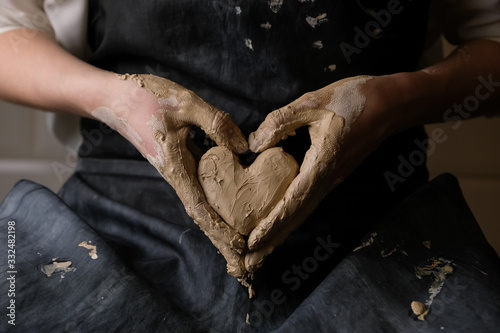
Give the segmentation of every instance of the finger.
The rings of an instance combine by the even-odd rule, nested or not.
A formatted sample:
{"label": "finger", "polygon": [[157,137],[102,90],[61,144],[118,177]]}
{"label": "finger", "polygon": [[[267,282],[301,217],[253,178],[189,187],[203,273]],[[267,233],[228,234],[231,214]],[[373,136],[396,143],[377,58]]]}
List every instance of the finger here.
{"label": "finger", "polygon": [[274,246],[270,245],[261,248],[253,252],[250,252],[246,254],[244,259],[245,269],[251,274],[255,272],[261,267],[263,263],[265,258],[274,251]]}
{"label": "finger", "polygon": [[257,249],[245,255],[245,267],[248,272],[252,273],[262,266],[265,258],[274,251],[275,248],[283,243],[294,230],[299,227],[315,207],[311,207],[311,211],[302,211],[302,214],[296,214],[285,223],[279,224],[280,228],[274,228],[272,233],[267,233],[268,237],[262,238],[259,242],[254,244],[260,245]]}
{"label": "finger", "polygon": [[233,122],[227,114],[219,110],[207,103],[195,93],[174,82],[152,75],[139,74],[131,76],[133,80],[137,81],[140,85],[151,91],[155,96],[159,97],[159,102],[162,106],[162,113],[167,117],[171,119],[171,124],[179,129],[185,126],[195,125],[201,128],[219,145],[225,146],[237,153],[242,153],[248,150],[248,144],[240,129]]}
{"label": "finger", "polygon": [[194,161],[189,161],[193,158],[187,158],[187,152],[181,160],[187,162],[186,166],[176,169],[175,177],[168,177],[174,180],[172,184],[183,204],[187,213],[201,229],[227,261],[227,272],[231,275],[237,278],[244,278],[246,272],[242,256],[246,243],[242,236],[233,228],[224,222],[206,201],[203,193],[197,179],[188,175],[189,166],[194,165]]}
{"label": "finger", "polygon": [[[218,143],[228,146],[238,151],[246,151],[246,141],[239,130],[226,115],[207,104],[194,93],[170,81],[151,75],[134,75],[132,78],[159,98],[158,102],[164,107],[160,111],[163,126],[153,134],[159,146],[158,157],[152,158],[155,166],[175,190],[190,217],[199,225],[201,230],[208,236],[214,245],[226,259],[229,274],[242,278],[246,273],[241,254],[246,245],[244,239],[231,227],[222,221],[218,215],[208,204],[196,176],[196,165],[193,157],[186,145],[186,139],[191,125],[196,125],[204,129],[208,134],[212,134]],[[211,119],[211,124],[206,122]],[[219,130],[222,134],[218,135]]]}
{"label": "finger", "polygon": [[281,202],[273,208],[273,209],[265,219],[261,220],[248,237],[247,245],[250,251],[256,251],[270,245],[274,247],[280,245],[293,230],[301,224],[317,205],[313,202],[305,205],[301,197],[305,196],[305,193],[300,193],[303,187],[301,179],[297,179],[290,185],[289,189]]}
{"label": "finger", "polygon": [[242,133],[239,127],[235,125],[228,114],[214,108],[210,108],[204,111],[208,114],[199,120],[205,120],[197,125],[213,140],[220,146],[224,146],[229,148],[234,152],[238,154],[245,153],[248,149],[248,144],[246,139]]}
{"label": "finger", "polygon": [[337,117],[332,113],[325,113],[322,120],[311,124],[309,130],[311,137],[311,147],[306,153],[298,175],[293,181],[285,193],[284,197],[273,209],[268,216],[258,223],[257,227],[250,233],[248,240],[248,248],[253,252],[274,237],[279,240],[283,231],[286,236],[303,222],[307,217],[317,206],[327,193],[333,189],[338,183],[334,176],[335,159],[339,150],[339,143],[343,127],[343,118]]}
{"label": "finger", "polygon": [[186,125],[194,125],[200,128],[213,140],[220,146],[226,146],[234,152],[238,154],[245,153],[248,149],[248,143],[240,129],[232,120],[228,114],[219,110],[203,101],[202,99],[193,93],[190,103],[186,103],[188,107],[181,102],[180,107],[185,107],[182,117],[176,118]]}
{"label": "finger", "polygon": [[[318,183],[318,180],[326,180],[329,174],[332,174],[335,168],[336,161],[342,141],[345,122],[343,118],[330,111],[321,110],[321,119],[311,123],[308,128],[311,141],[311,145],[305,155],[298,174],[305,178],[302,182],[304,188],[306,184],[314,185],[318,184],[320,189],[332,190],[324,183]],[[305,188],[300,192],[305,194]]]}
{"label": "finger", "polygon": [[237,278],[243,278],[246,274],[242,254],[246,244],[244,240],[233,228],[222,221],[218,215],[214,212],[210,206],[202,203],[193,207],[190,206],[186,207],[187,212],[200,227],[200,228],[224,257],[227,263],[227,272],[231,275]]}
{"label": "finger", "polygon": [[244,259],[243,255],[235,254],[234,252],[228,251],[226,254],[219,250],[224,257],[226,261],[227,273],[232,276],[240,280],[246,280],[248,276],[248,272],[245,268]]}
{"label": "finger", "polygon": [[295,135],[295,130],[303,126],[311,124],[321,118],[323,110],[307,109],[309,110],[296,110],[292,103],[291,104],[283,108],[274,111],[269,114],[256,131],[250,134],[249,141],[249,148],[255,152],[261,152],[275,145],[281,140],[285,139],[289,136]]}
{"label": "finger", "polygon": [[301,216],[297,216],[296,218],[289,221],[290,223],[283,224],[281,229],[275,234],[271,237],[258,248],[255,251],[249,252],[245,255],[245,268],[250,274],[255,272],[261,267],[263,263],[265,258],[273,252],[275,248],[285,242],[288,237],[295,229],[301,225],[303,221],[306,217],[306,215]]}
{"label": "finger", "polygon": [[[228,257],[230,257],[226,248],[237,253],[242,253],[246,243],[241,235],[234,229],[222,221],[218,215],[207,202],[202,189],[197,179],[194,159],[186,146],[186,138],[189,128],[183,128],[182,130],[174,131],[166,131],[166,135],[158,130],[156,137],[162,149],[165,164],[158,169],[175,190],[178,196],[182,202],[187,212],[200,227],[200,228],[212,241],[217,248]],[[168,120],[164,119],[165,127]]]}
{"label": "finger", "polygon": [[186,210],[200,228],[224,257],[227,263],[227,272],[231,275],[237,278],[243,278],[246,274],[242,254],[246,245],[246,243],[242,237],[230,226],[223,222],[210,206],[203,202],[201,203],[187,206]]}

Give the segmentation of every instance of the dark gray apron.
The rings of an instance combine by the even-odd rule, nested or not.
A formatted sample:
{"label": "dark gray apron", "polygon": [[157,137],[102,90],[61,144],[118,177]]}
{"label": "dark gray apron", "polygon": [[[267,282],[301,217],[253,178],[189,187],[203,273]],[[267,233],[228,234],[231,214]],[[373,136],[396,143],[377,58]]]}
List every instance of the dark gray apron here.
{"label": "dark gray apron", "polygon": [[[82,120],[83,138],[78,169],[57,195],[40,186],[26,181],[18,183],[0,207],[2,272],[15,271],[15,297],[0,297],[0,307],[9,315],[9,300],[15,299],[15,328],[22,332],[392,332],[492,331],[500,322],[500,261],[485,239],[465,203],[455,178],[446,174],[428,184],[424,160],[405,172],[404,179],[392,188],[384,175],[389,171],[398,175],[401,159],[421,148],[426,137],[422,128],[414,128],[388,140],[342,184],[326,198],[310,218],[270,255],[255,277],[256,297],[250,300],[244,287],[226,273],[225,260],[188,216],[173,190],[124,138],[95,121]],[[192,89],[208,102],[229,113],[246,134],[256,129],[267,113],[310,91],[342,78],[360,74],[380,75],[415,69],[425,34],[427,3],[414,1],[147,1],[90,1],[89,42],[94,51],[91,64],[120,73],[148,73],[163,76]],[[8,221],[15,221],[16,261],[13,268],[7,267]],[[282,145],[299,160],[307,146],[306,134],[299,133],[297,138]],[[426,321],[417,320],[411,310],[411,301],[432,302]],[[55,261],[72,264],[47,276],[47,266]],[[194,130],[194,142],[206,150],[204,133]],[[1,294],[6,296],[12,281],[1,278]],[[79,245],[85,241],[96,248],[97,258],[93,259],[91,250]],[[420,269],[436,262],[440,263],[422,276]],[[441,290],[432,298],[428,290],[441,284]],[[454,270],[439,280],[446,264]],[[8,315],[1,324],[11,329]],[[251,154],[242,157],[251,161]]]}

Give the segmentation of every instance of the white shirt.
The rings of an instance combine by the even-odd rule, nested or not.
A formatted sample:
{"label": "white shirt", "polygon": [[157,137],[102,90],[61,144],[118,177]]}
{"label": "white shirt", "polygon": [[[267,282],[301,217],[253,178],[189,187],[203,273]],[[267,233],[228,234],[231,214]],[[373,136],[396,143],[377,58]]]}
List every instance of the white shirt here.
{"label": "white shirt", "polygon": [[88,7],[88,2],[85,0],[0,0],[0,33],[15,29],[26,27],[42,31],[52,36],[69,52],[81,58],[85,56],[86,49],[86,38]]}

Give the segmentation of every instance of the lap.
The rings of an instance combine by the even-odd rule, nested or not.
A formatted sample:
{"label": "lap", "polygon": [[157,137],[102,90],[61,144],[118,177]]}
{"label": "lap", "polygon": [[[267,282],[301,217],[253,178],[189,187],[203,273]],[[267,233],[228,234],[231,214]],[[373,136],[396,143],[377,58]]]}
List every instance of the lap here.
{"label": "lap", "polygon": [[[261,332],[273,330],[278,332],[325,331],[441,331],[441,326],[452,331],[487,330],[496,326],[500,320],[500,267],[498,258],[486,241],[464,201],[454,177],[445,175],[422,187],[380,218],[369,219],[370,214],[352,214],[351,221],[348,209],[340,214],[336,222],[334,213],[319,209],[313,217],[270,256],[255,277],[256,298],[249,300],[245,288],[225,272],[225,261],[172,197],[171,189],[149,183],[155,195],[134,207],[124,199],[114,200],[89,184],[83,175],[75,175],[58,196],[41,186],[25,181],[18,183],[0,207],[0,232],[6,240],[8,221],[15,221],[16,243],[16,327],[38,331],[113,330],[172,331],[236,331]],[[428,305],[429,311],[424,321],[415,318],[411,310],[413,300]],[[61,263],[71,262],[71,266],[47,276],[42,268],[55,260]],[[96,248],[97,259],[89,255],[90,249],[79,245],[84,242]],[[152,214],[147,213],[147,204],[165,206]],[[1,290],[9,289],[9,282],[2,278]],[[9,299],[2,296],[2,308],[6,309]],[[8,270],[6,258],[0,264],[4,272]],[[131,191],[141,191],[140,187],[131,186]],[[351,235],[344,238],[342,232]]]}

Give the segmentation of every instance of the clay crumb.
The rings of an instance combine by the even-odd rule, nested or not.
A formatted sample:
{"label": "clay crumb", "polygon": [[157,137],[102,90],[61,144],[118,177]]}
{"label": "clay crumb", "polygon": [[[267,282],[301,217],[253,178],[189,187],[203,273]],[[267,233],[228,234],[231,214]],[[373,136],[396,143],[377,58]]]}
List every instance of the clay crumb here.
{"label": "clay crumb", "polygon": [[249,284],[248,291],[249,295],[249,299],[252,299],[255,295],[255,290],[253,289],[253,285],[251,284]]}
{"label": "clay crumb", "polygon": [[323,42],[320,40],[313,42],[312,46],[314,47],[312,48],[318,49],[322,49],[323,47]]}
{"label": "clay crumb", "polygon": [[426,310],[426,308],[424,304],[418,301],[412,301],[411,304],[411,308],[414,314],[418,316],[419,315],[423,314]]}
{"label": "clay crumb", "polygon": [[272,25],[268,22],[260,24],[260,27],[266,29],[264,30],[268,30],[271,29]]}
{"label": "clay crumb", "polygon": [[245,44],[250,50],[254,51],[254,49],[252,44],[252,40],[248,38],[245,38],[244,40]]}
{"label": "clay crumb", "polygon": [[253,279],[253,274],[248,275],[250,276],[246,276],[242,278],[238,278],[238,280],[242,286],[246,287],[248,290],[249,299],[252,299],[255,295],[255,289],[254,289],[252,284],[248,282],[248,278],[251,282]]}
{"label": "clay crumb", "polygon": [[89,255],[94,260],[98,258],[96,245],[95,247],[95,245],[88,244],[92,242],[88,241],[90,242],[84,241],[83,241],[77,245],[80,247],[83,247],[89,250],[90,250]]}
{"label": "clay crumb", "polygon": [[332,64],[324,68],[325,73],[326,72],[328,71],[332,72],[336,70],[336,64]]}
{"label": "clay crumb", "polygon": [[411,306],[412,312],[418,317],[416,318],[422,321],[425,320],[425,316],[427,315],[428,311],[428,310],[424,304],[418,301],[412,301]]}
{"label": "clay crumb", "polygon": [[125,73],[127,74],[120,74],[119,73],[118,78],[122,80],[127,80],[129,79],[137,83],[140,88],[141,88],[145,87],[144,82],[141,77],[137,74],[132,74]]}
{"label": "clay crumb", "polygon": [[252,273],[248,273],[241,277],[238,277],[237,279],[238,281],[242,286],[247,288],[248,290],[249,299],[252,299],[255,295],[256,293],[254,288],[253,287],[252,283],[254,276],[254,274]]}
{"label": "clay crumb", "polygon": [[319,25],[324,22],[328,21],[326,12],[325,14],[324,12],[323,14],[321,14],[316,17],[307,16],[306,19],[306,21],[312,28],[316,28],[317,25]]}

